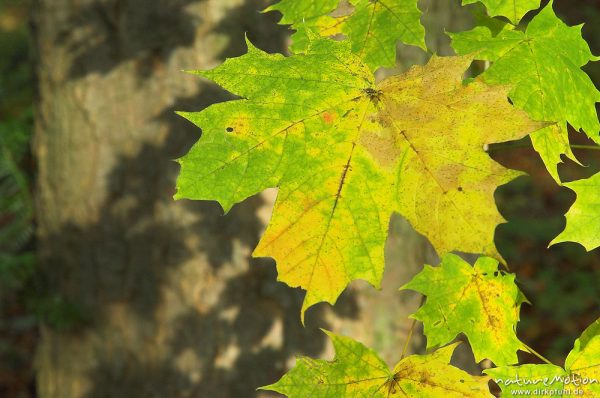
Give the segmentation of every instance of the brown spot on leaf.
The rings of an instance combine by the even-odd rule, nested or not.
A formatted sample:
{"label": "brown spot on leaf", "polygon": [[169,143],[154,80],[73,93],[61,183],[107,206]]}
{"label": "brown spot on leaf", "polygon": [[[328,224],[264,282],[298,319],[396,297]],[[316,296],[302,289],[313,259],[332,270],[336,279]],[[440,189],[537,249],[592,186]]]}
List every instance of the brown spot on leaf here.
{"label": "brown spot on leaf", "polygon": [[389,129],[377,132],[370,132],[368,131],[363,133],[360,138],[360,143],[382,167],[389,167],[395,164],[400,155],[400,149],[397,143],[397,137]]}

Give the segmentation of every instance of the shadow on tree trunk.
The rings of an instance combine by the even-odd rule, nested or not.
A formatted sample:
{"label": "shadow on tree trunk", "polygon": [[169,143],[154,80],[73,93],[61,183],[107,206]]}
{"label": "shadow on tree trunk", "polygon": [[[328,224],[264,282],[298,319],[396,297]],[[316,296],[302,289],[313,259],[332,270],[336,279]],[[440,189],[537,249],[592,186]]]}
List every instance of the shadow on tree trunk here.
{"label": "shadow on tree trunk", "polygon": [[[42,343],[38,355],[40,397],[259,397],[256,388],[280,378],[296,354],[319,356],[325,346],[325,336],[316,328],[303,328],[298,320],[303,293],[277,282],[274,264],[269,260],[253,260],[249,257],[265,226],[259,212],[268,212],[269,205],[260,194],[243,202],[224,217],[218,204],[212,202],[172,201],[178,165],[172,160],[186,153],[201,131],[173,113],[178,110],[198,111],[214,103],[233,98],[229,93],[202,81],[192,95],[177,89],[190,78],[172,67],[207,68],[195,62],[199,36],[215,62],[245,53],[244,34],[266,51],[283,51],[287,29],[275,25],[276,16],[257,13],[265,4],[260,1],[234,1],[226,16],[202,14],[199,10],[211,11],[207,1],[117,0],[83,2],[79,8],[65,1],[63,6],[51,0],[38,2],[47,9],[39,11],[35,25],[38,45],[59,47],[63,58],[41,60],[65,73],[59,84],[64,89],[98,79],[108,97],[121,88],[107,80],[111,74],[121,75],[120,81],[136,80],[133,86],[146,93],[148,104],[111,104],[109,99],[92,99],[98,108],[81,103],[68,114],[72,129],[42,110],[39,134],[51,141],[61,135],[98,135],[100,157],[88,159],[103,166],[106,158],[111,161],[109,170],[92,174],[103,181],[92,180],[90,196],[104,198],[89,214],[74,220],[80,200],[64,198],[38,203],[38,217],[42,219],[40,256],[43,267],[43,289],[49,297],[59,297],[76,310],[69,316],[80,321],[69,326],[68,314],[58,314],[59,328],[42,326]],[[55,166],[65,175],[72,175],[73,181],[56,178],[59,184],[74,184],[84,191],[87,186],[75,171],[79,163],[53,165],[42,160],[40,165],[49,174]],[[91,168],[75,146],[53,148],[51,142],[38,144],[58,157],[76,156],[82,168]],[[356,319],[358,311],[352,292],[345,295],[336,311],[340,317]],[[307,324],[328,327],[322,307],[309,313]],[[161,73],[171,64],[169,80],[167,93],[147,87],[160,85]],[[67,214],[59,222],[46,213],[50,202],[60,214]],[[211,49],[211,35],[230,44]],[[166,97],[160,110],[152,97],[157,92]],[[42,102],[51,100],[56,91],[42,91]],[[134,115],[144,114],[145,120],[133,120],[130,106],[135,106]],[[103,124],[118,130],[103,135]],[[148,133],[133,132],[136,125]],[[46,109],[56,106],[45,102]]]}

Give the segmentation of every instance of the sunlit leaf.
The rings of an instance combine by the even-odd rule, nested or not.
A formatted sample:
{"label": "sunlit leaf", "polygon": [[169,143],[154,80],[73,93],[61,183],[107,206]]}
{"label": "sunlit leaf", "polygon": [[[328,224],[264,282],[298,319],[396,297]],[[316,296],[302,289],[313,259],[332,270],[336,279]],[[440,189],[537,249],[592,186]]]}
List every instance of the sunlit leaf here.
{"label": "sunlit leaf", "polygon": [[564,369],[558,366],[548,364],[534,365],[509,366],[488,369],[484,372],[491,376],[502,390],[502,397],[510,397],[524,395],[567,397],[577,396],[582,397],[600,397],[600,320],[597,320],[585,330],[575,343],[565,362]]}
{"label": "sunlit leaf", "polygon": [[337,8],[337,1],[328,0],[323,2],[314,0],[305,1],[289,0],[283,0],[264,11],[278,10],[284,15],[279,24],[291,24],[296,31],[292,38],[293,42],[291,50],[296,53],[305,52],[309,44],[308,31],[312,30],[324,36],[332,36],[338,34],[344,34],[351,43],[352,51],[360,56],[367,65],[373,70],[382,67],[393,67],[396,62],[396,41],[426,49],[424,29],[420,22],[421,13],[417,6],[417,0],[350,0],[350,10],[347,14],[335,17],[328,15]]}
{"label": "sunlit leaf", "polygon": [[490,16],[503,16],[509,19],[513,24],[517,24],[526,13],[532,10],[539,8],[540,4],[540,0],[463,0],[463,5],[471,4],[479,2],[483,3],[486,7]]}
{"label": "sunlit leaf", "polygon": [[590,251],[600,246],[600,173],[598,173],[589,178],[563,184],[572,190],[577,194],[577,198],[574,204],[566,214],[567,222],[565,230],[557,237],[552,241],[551,245],[554,244],[567,241],[580,243],[589,251]]}
{"label": "sunlit leaf", "polygon": [[465,86],[461,78],[473,59],[469,57],[434,57],[427,66],[416,66],[403,75],[392,77],[376,85],[372,73],[345,41],[314,39],[307,53],[287,58],[277,54],[270,55],[250,46],[248,54],[227,61],[216,69],[199,73],[245,99],[213,105],[202,112],[183,115],[203,129],[203,137],[182,160],[176,198],[218,200],[226,211],[234,204],[269,187],[280,187],[272,219],[253,255],[276,259],[280,280],[293,287],[301,287],[307,291],[303,309],[321,301],[333,303],[348,283],[356,279],[364,279],[375,286],[379,286],[384,266],[384,247],[391,213],[399,210],[418,231],[427,236],[440,253],[457,250],[499,257],[493,242],[495,227],[504,220],[496,209],[493,196],[496,188],[519,175],[493,161],[484,150],[484,144],[517,139],[542,126],[508,103],[506,87],[488,86],[477,80]]}
{"label": "sunlit leaf", "polygon": [[450,365],[449,362],[456,345],[445,347],[427,355],[414,355],[404,358],[391,371],[376,353],[362,344],[351,339],[326,332],[333,342],[336,353],[334,361],[316,360],[308,358],[299,358],[295,367],[276,383],[261,389],[278,392],[292,398],[387,398],[414,397],[431,398],[446,397],[450,398],[477,397],[492,397],[487,387],[488,377],[472,376],[461,370]]}
{"label": "sunlit leaf", "polygon": [[557,122],[556,126],[537,132],[531,136],[535,148],[540,154],[552,176],[559,182],[557,166],[563,155],[575,160],[574,156],[567,144],[568,140],[567,122],[577,130],[582,130],[593,140],[600,143],[600,125],[594,103],[600,102],[600,94],[588,76],[581,68],[589,62],[598,59],[592,55],[588,45],[581,36],[582,25],[569,27],[556,16],[550,2],[529,24],[524,32],[508,24],[498,32],[493,32],[490,26],[479,26],[470,31],[451,34],[454,49],[460,54],[476,53],[478,58],[493,62],[483,76],[484,81],[491,84],[506,84],[515,86],[509,95],[516,106],[528,112],[534,119]]}
{"label": "sunlit leaf", "polygon": [[507,274],[498,269],[498,260],[482,257],[472,266],[454,254],[446,254],[438,267],[427,266],[407,284],[402,288],[418,291],[427,297],[425,304],[412,316],[423,323],[428,348],[436,347],[449,343],[462,333],[468,338],[477,362],[487,358],[497,365],[513,364],[519,362],[516,353],[522,346],[515,333],[517,323],[519,319],[519,313],[524,297],[514,282],[515,274]]}

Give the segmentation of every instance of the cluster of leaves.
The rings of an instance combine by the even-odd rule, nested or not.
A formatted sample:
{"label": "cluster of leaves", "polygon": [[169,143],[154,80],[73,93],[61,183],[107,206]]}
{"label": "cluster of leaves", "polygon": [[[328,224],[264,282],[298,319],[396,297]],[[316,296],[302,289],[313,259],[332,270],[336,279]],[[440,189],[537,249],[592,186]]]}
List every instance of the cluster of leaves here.
{"label": "cluster of leaves", "polygon": [[[432,354],[403,358],[391,372],[375,353],[350,339],[330,334],[338,354],[333,362],[303,359],[279,382],[266,388],[294,397],[475,396],[489,396],[487,382],[491,376],[509,393],[515,375],[537,378],[574,375],[599,380],[600,327],[595,323],[577,340],[564,368],[548,365],[516,366],[518,349],[534,352],[515,336],[521,304],[527,300],[515,284],[515,276],[499,268],[501,257],[494,244],[494,230],[503,219],[494,205],[494,190],[521,174],[495,163],[484,150],[489,144],[516,140],[528,135],[555,180],[562,185],[557,167],[563,155],[576,160],[570,147],[566,125],[582,131],[599,144],[600,125],[595,109],[600,93],[580,67],[595,59],[581,35],[581,27],[568,27],[554,14],[552,1],[534,16],[526,27],[519,23],[525,14],[541,6],[536,0],[481,0],[489,15],[478,15],[478,25],[470,31],[450,34],[457,57],[432,57],[426,66],[415,66],[403,74],[376,83],[374,73],[379,67],[394,66],[396,41],[426,48],[416,0],[349,0],[349,6],[338,12],[338,1],[283,0],[265,11],[282,11],[282,22],[295,28],[291,57],[264,53],[248,42],[248,53],[209,71],[193,72],[215,82],[243,99],[213,105],[200,113],[181,113],[204,131],[201,139],[182,159],[176,197],[219,201],[226,212],[235,204],[270,187],[280,188],[271,222],[253,255],[275,258],[280,281],[307,290],[302,312],[319,301],[334,303],[347,284],[359,278],[379,287],[384,268],[384,246],[391,214],[398,211],[444,255],[440,267],[427,267],[405,286],[428,297],[413,317],[422,322]],[[600,173],[588,179],[564,184],[575,191],[579,198],[567,215],[567,229],[552,242],[577,241],[589,250],[600,246]],[[473,377],[448,365],[454,346],[446,346],[462,333],[467,337],[477,360],[489,359],[497,366],[485,376]],[[464,81],[463,76],[475,58],[488,61],[490,66],[478,77]],[[452,251],[482,254],[473,267],[455,255]],[[596,394],[600,382],[584,386],[589,394]]]}

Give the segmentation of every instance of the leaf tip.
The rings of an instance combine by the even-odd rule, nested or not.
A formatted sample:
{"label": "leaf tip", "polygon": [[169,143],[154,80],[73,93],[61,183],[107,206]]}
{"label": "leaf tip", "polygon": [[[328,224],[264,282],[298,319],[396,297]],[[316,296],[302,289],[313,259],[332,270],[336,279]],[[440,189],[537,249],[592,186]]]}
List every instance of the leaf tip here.
{"label": "leaf tip", "polygon": [[550,248],[555,245],[560,243],[564,243],[566,241],[561,238],[562,233],[561,233],[551,241],[549,243],[547,246],[547,248]]}
{"label": "leaf tip", "polygon": [[244,34],[245,44],[246,42],[248,53],[252,53],[259,52],[261,51],[255,46],[253,44],[249,38],[248,36],[248,32],[246,31]]}

